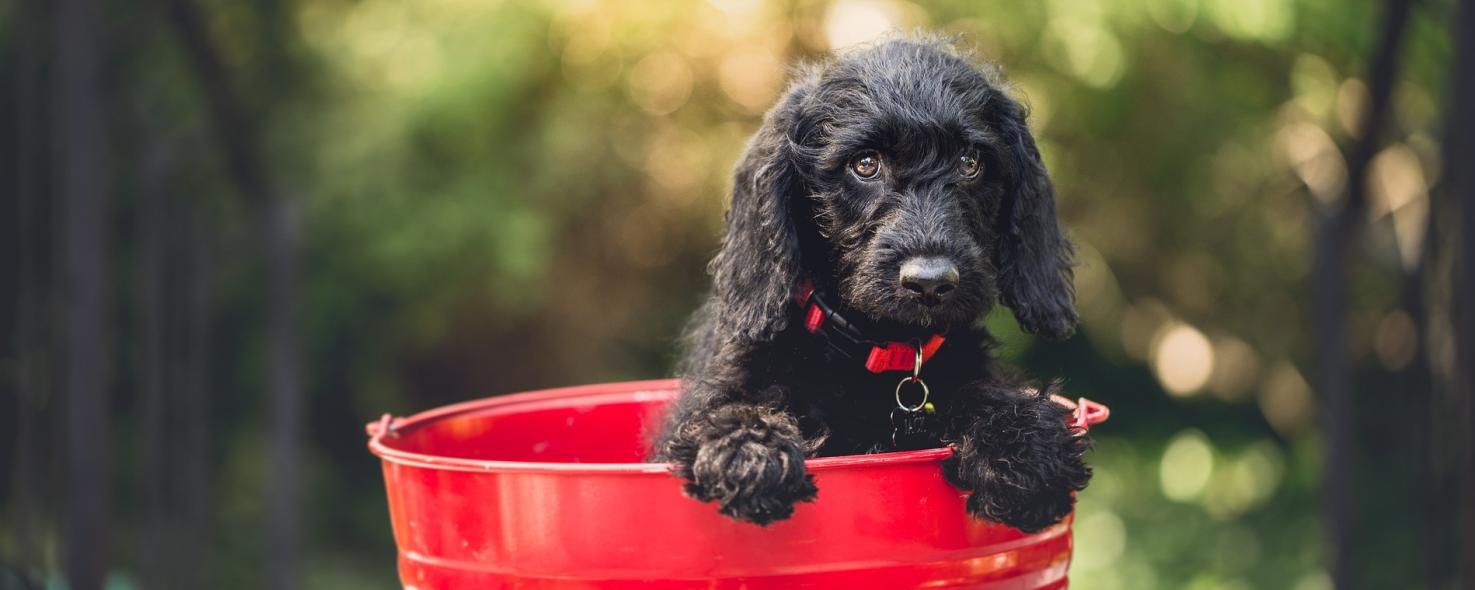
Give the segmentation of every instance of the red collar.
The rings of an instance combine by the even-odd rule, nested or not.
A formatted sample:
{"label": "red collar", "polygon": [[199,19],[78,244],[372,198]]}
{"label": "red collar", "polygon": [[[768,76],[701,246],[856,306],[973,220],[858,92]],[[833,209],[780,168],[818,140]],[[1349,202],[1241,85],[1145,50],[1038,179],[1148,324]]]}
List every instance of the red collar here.
{"label": "red collar", "polygon": [[795,299],[802,313],[806,331],[821,337],[836,350],[847,356],[865,359],[865,368],[872,373],[880,373],[890,371],[914,371],[916,363],[919,345],[923,365],[932,358],[945,341],[944,334],[934,334],[924,344],[919,341],[904,342],[888,341],[879,342],[867,339],[855,325],[847,321],[824,301],[814,288],[812,283],[806,279],[801,285]]}

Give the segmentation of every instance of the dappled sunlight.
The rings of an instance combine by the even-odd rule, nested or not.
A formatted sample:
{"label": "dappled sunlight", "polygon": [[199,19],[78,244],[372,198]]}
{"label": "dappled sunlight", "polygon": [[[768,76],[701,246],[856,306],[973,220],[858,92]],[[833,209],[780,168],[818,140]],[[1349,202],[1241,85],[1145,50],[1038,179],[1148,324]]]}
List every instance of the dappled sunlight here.
{"label": "dappled sunlight", "polygon": [[1188,502],[1196,500],[1204,491],[1214,473],[1215,460],[1213,447],[1202,433],[1196,430],[1186,430],[1174,436],[1165,449],[1159,464],[1159,479],[1163,495],[1168,498],[1180,502]]}
{"label": "dappled sunlight", "polygon": [[1419,337],[1415,323],[1405,310],[1395,309],[1385,314],[1378,323],[1374,340],[1374,350],[1379,361],[1389,371],[1397,371],[1405,369],[1413,359],[1417,350]]}
{"label": "dappled sunlight", "polygon": [[1222,521],[1237,518],[1259,507],[1276,493],[1280,487],[1285,467],[1282,452],[1273,441],[1263,440],[1250,446],[1231,458],[1223,468],[1216,470],[1203,499],[1205,509],[1211,517]]}
{"label": "dappled sunlight", "polygon": [[743,107],[745,111],[755,114],[764,112],[775,97],[782,83],[785,69],[779,58],[766,48],[758,47],[749,49],[738,49],[726,55],[722,60],[720,68],[720,78],[722,91],[732,100]]}
{"label": "dappled sunlight", "polygon": [[566,81],[573,86],[592,91],[603,90],[618,81],[623,73],[623,63],[619,56],[614,37],[615,26],[607,19],[582,19],[568,27],[578,27],[577,34],[568,34],[560,52]]}
{"label": "dappled sunlight", "polygon": [[1146,0],[1147,11],[1154,23],[1170,33],[1185,33],[1195,22],[1201,9],[1202,0]]}
{"label": "dappled sunlight", "polygon": [[1329,576],[1324,571],[1317,571],[1305,575],[1297,580],[1291,590],[1333,590],[1334,586]]}
{"label": "dappled sunlight", "polygon": [[1239,402],[1249,398],[1255,385],[1259,382],[1261,366],[1259,355],[1251,345],[1233,335],[1213,338],[1213,368],[1207,384],[1208,389],[1215,397],[1228,402]]}
{"label": "dappled sunlight", "polygon": [[1337,72],[1330,63],[1320,56],[1308,52],[1298,55],[1292,67],[1290,76],[1291,88],[1294,94],[1293,103],[1300,108],[1314,121],[1328,121],[1337,104],[1340,91]]}
{"label": "dappled sunlight", "polygon": [[1366,108],[1368,90],[1366,84],[1358,78],[1346,78],[1338,88],[1336,103],[1336,114],[1342,130],[1347,135],[1355,138],[1361,136],[1362,117]]}
{"label": "dappled sunlight", "polygon": [[1374,157],[1369,170],[1369,184],[1371,200],[1370,212],[1375,218],[1387,215],[1392,217],[1392,224],[1400,259],[1405,270],[1412,270],[1420,260],[1429,216],[1428,186],[1418,154],[1406,145],[1398,144],[1385,149]]}
{"label": "dappled sunlight", "polygon": [[1277,133],[1277,146],[1287,162],[1316,199],[1328,207],[1343,200],[1348,173],[1345,159],[1330,136],[1318,126],[1307,122],[1291,122],[1281,127]]}
{"label": "dappled sunlight", "polygon": [[1257,398],[1261,412],[1270,425],[1283,435],[1291,436],[1299,433],[1311,425],[1315,417],[1312,393],[1309,385],[1299,371],[1291,363],[1282,361],[1269,374],[1262,384]]}
{"label": "dappled sunlight", "polygon": [[1207,13],[1219,30],[1232,37],[1250,41],[1271,42],[1282,41],[1294,31],[1295,21],[1295,9],[1292,3],[1275,0],[1205,0],[1208,8]]}
{"label": "dappled sunlight", "polygon": [[1086,549],[1078,551],[1074,558],[1073,565],[1087,572],[1106,568],[1117,562],[1123,553],[1129,540],[1123,521],[1107,507],[1083,502],[1081,515],[1074,524],[1075,540],[1078,546]]}
{"label": "dappled sunlight", "polygon": [[1214,370],[1215,358],[1214,350],[1207,337],[1197,329],[1187,323],[1174,323],[1161,328],[1152,338],[1151,349],[1153,371],[1166,391],[1174,395],[1187,396],[1195,394],[1207,384]]}
{"label": "dappled sunlight", "polygon": [[1089,86],[1100,88],[1109,87],[1117,82],[1125,71],[1127,60],[1123,48],[1106,22],[1101,4],[1079,0],[1052,0],[1048,5],[1052,16],[1047,33],[1050,43],[1046,48],[1046,54],[1057,68],[1072,75]]}
{"label": "dappled sunlight", "polygon": [[647,140],[643,168],[645,172],[654,183],[651,193],[665,203],[676,206],[685,206],[697,200],[706,172],[712,165],[707,143],[688,129],[672,126],[657,126]]}
{"label": "dappled sunlight", "polygon": [[772,4],[763,0],[707,0],[709,4],[717,8],[725,14],[729,16],[738,17],[750,17],[757,13],[766,5]]}
{"label": "dappled sunlight", "polygon": [[891,32],[902,28],[912,23],[902,22],[903,10],[898,3],[887,0],[839,0],[831,4],[824,19],[824,35],[829,48],[842,49],[874,41]]}
{"label": "dappled sunlight", "polygon": [[654,115],[663,115],[670,114],[684,105],[692,93],[693,83],[693,74],[691,68],[683,58],[673,52],[656,52],[643,57],[632,67],[628,77],[630,92],[636,103],[647,112]]}

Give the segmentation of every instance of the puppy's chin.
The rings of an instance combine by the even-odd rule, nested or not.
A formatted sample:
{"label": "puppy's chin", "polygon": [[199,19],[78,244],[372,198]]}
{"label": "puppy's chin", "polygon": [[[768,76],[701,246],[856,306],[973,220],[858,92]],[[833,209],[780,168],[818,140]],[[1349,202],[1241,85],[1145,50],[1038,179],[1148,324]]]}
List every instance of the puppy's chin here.
{"label": "puppy's chin", "polygon": [[943,331],[954,325],[966,325],[982,315],[947,306],[929,307],[911,303],[905,303],[892,308],[866,312],[868,319],[875,323],[897,330],[922,335],[935,333]]}
{"label": "puppy's chin", "polygon": [[987,309],[979,297],[960,297],[955,301],[949,301],[937,306],[926,306],[902,295],[849,293],[842,289],[842,305],[851,310],[855,320],[869,333],[886,340],[901,340],[924,337],[947,330],[953,326],[969,326],[983,316]]}

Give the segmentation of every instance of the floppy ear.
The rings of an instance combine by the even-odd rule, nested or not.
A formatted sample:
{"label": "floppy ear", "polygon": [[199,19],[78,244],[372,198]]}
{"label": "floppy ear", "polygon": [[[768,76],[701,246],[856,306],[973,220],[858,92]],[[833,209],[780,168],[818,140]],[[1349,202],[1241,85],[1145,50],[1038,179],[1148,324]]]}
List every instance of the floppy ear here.
{"label": "floppy ear", "polygon": [[1004,205],[999,214],[999,228],[995,259],[1003,302],[1012,309],[1022,328],[1027,332],[1054,339],[1063,339],[1073,335],[1078,319],[1075,309],[1072,280],[1073,248],[1058,226],[1052,185],[1026,122],[1024,107],[998,91],[988,106],[1003,147],[999,156],[1004,162],[1008,182]]}
{"label": "floppy ear", "polygon": [[815,84],[815,75],[806,72],[792,84],[781,100],[766,116],[762,126],[749,142],[736,168],[731,203],[726,216],[726,229],[720,250],[708,267],[713,279],[714,295],[720,302],[716,309],[716,320],[724,333],[758,341],[768,340],[787,326],[789,309],[799,276],[799,243],[792,211],[796,200],[804,197],[802,176],[795,158],[800,143],[807,131],[801,104]]}

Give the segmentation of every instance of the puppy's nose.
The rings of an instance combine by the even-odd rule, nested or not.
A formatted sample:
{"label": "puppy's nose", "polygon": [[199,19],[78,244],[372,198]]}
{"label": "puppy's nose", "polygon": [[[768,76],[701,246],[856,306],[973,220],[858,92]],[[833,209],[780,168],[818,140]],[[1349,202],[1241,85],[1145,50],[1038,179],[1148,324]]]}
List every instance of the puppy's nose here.
{"label": "puppy's nose", "polygon": [[960,277],[956,266],[946,258],[934,257],[915,257],[904,261],[900,271],[900,280],[904,289],[927,305],[938,305],[957,287]]}

